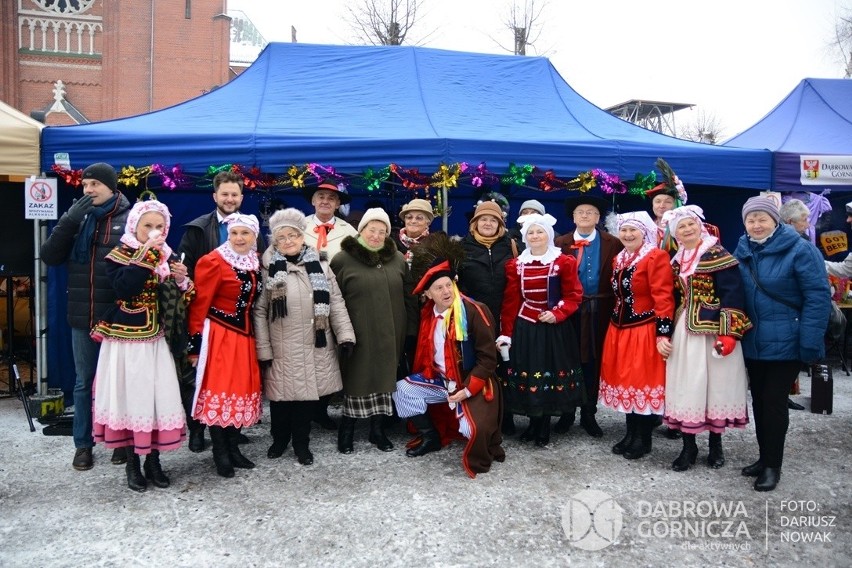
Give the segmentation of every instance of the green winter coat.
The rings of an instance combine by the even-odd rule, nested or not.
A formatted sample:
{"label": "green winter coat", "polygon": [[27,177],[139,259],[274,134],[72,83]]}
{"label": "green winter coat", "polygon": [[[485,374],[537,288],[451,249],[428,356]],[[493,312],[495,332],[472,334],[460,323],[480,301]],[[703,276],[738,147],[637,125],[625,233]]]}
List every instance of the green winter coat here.
{"label": "green winter coat", "polygon": [[397,249],[392,239],[387,237],[383,248],[376,252],[371,251],[362,246],[355,237],[348,237],[341,242],[341,251],[332,258],[331,265],[344,299],[356,337],[356,343],[352,355],[340,363],[343,376],[343,391],[347,396],[361,397],[376,393],[387,393],[395,391],[397,367],[402,351],[406,328],[403,282],[406,271],[406,264],[403,256]]}

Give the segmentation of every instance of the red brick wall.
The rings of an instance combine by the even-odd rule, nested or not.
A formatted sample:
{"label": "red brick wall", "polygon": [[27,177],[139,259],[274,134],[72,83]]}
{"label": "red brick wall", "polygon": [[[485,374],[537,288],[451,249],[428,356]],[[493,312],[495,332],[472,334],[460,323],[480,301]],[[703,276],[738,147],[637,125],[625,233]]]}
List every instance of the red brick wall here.
{"label": "red brick wall", "polygon": [[[218,16],[225,7],[223,0],[191,0],[191,18],[185,18],[186,0],[135,0],[131,2],[99,1],[86,13],[103,16],[103,34],[95,47],[102,57],[84,57],[61,55],[21,53],[18,49],[17,0],[3,0],[0,4],[0,47],[3,59],[0,68],[3,73],[0,97],[26,114],[33,110],[49,107],[53,101],[53,83],[60,79],[65,83],[66,97],[92,122],[144,113],[174,105],[197,96],[229,80],[229,19]],[[55,116],[49,124],[67,123]],[[154,23],[152,46],[152,6]]]}

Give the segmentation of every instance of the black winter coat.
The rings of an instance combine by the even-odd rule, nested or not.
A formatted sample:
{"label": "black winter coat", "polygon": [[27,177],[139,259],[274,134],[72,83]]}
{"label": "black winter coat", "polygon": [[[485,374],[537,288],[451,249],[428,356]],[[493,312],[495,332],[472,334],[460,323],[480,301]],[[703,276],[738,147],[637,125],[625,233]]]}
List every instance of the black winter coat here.
{"label": "black winter coat", "polygon": [[506,262],[514,257],[510,239],[507,234],[494,243],[490,250],[476,241],[472,235],[469,234],[461,241],[466,255],[458,273],[458,285],[462,293],[474,299],[487,305],[492,314],[500,314],[506,282],[504,267]]}
{"label": "black winter coat", "polygon": [[107,262],[104,257],[117,245],[124,232],[130,204],[124,195],[116,191],[117,198],[113,210],[103,217],[97,225],[93,238],[94,245],[88,263],[82,264],[71,261],[70,257],[77,234],[82,224],[73,223],[68,219],[67,212],[60,218],[48,239],[43,243],[40,250],[41,258],[47,265],[56,266],[66,263],[68,272],[67,297],[67,321],[72,328],[90,330],[114,304],[116,297],[112,284],[106,273]]}

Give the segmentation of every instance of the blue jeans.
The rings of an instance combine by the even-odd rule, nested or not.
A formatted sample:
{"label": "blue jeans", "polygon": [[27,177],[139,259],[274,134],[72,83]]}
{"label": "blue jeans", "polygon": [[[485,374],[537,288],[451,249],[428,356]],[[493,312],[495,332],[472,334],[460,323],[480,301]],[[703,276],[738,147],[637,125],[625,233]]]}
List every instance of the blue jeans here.
{"label": "blue jeans", "polygon": [[73,425],[72,429],[75,448],[90,448],[94,446],[94,442],[92,434],[92,387],[97,366],[100,344],[90,338],[89,330],[72,328],[71,332],[72,348],[75,365],[76,379],[73,395],[74,403]]}

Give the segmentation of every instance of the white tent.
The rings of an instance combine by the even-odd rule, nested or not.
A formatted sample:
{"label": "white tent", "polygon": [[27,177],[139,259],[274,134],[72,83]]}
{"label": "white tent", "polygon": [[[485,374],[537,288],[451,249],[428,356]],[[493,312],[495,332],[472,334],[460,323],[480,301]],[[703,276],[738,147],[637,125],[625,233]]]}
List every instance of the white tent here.
{"label": "white tent", "polygon": [[[40,174],[40,137],[43,124],[30,118],[12,107],[0,101],[0,182],[24,182],[28,177]],[[45,321],[46,313],[43,292],[41,288],[42,276],[42,268],[38,256],[39,246],[45,230],[43,226],[37,222],[34,226],[34,269],[33,280],[36,292],[35,299],[37,309],[35,310],[36,352],[38,375],[38,388],[41,395],[46,387],[46,364],[45,349],[46,345],[42,322]],[[7,288],[11,290],[11,277],[7,277]],[[19,185],[22,193],[24,185]]]}
{"label": "white tent", "polygon": [[23,114],[12,107],[0,101],[0,180],[11,181],[21,181],[28,176],[37,175],[40,171],[39,161],[40,141],[40,132],[44,125]]}

